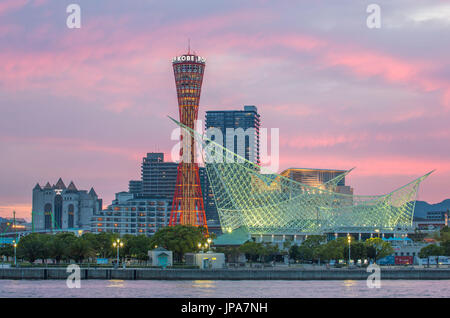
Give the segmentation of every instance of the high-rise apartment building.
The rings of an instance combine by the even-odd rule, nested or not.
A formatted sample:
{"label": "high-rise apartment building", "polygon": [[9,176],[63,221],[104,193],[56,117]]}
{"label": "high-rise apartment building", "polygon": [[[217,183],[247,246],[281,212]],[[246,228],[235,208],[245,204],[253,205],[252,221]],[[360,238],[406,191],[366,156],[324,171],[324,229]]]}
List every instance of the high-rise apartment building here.
{"label": "high-rise apartment building", "polygon": [[166,198],[172,200],[173,198],[177,175],[177,170],[178,164],[174,162],[168,162],[164,161],[164,153],[147,153],[147,156],[143,158],[141,169],[142,193],[143,197],[151,197]]}
{"label": "high-rise apartment building", "polygon": [[[258,114],[257,107],[246,105],[243,110],[237,110],[207,111],[206,114],[205,129],[216,128],[221,129],[222,135],[222,145],[231,151],[243,157],[247,160],[259,165],[260,163],[260,136],[259,132],[260,128],[260,115]],[[241,128],[243,133],[243,138],[239,137],[237,129]]]}

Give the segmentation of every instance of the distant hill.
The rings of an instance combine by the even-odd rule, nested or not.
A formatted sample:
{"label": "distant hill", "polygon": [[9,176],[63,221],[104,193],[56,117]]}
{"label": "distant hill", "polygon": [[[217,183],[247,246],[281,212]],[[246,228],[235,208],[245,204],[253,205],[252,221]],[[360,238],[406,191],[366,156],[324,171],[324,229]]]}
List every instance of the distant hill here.
{"label": "distant hill", "polygon": [[418,217],[423,218],[426,216],[426,212],[433,211],[445,211],[450,210],[450,199],[447,199],[439,203],[434,204],[430,204],[424,201],[416,201],[415,209],[414,213],[414,217]]}

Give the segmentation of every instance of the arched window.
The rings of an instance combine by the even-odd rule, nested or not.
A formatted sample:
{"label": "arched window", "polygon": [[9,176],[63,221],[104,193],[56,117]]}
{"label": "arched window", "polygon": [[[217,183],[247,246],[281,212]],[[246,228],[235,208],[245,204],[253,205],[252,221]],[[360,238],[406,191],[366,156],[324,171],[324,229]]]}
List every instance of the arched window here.
{"label": "arched window", "polygon": [[52,227],[52,206],[50,203],[46,203],[48,204],[45,204],[44,209],[45,225],[45,229],[51,229]]}
{"label": "arched window", "polygon": [[62,204],[63,200],[61,195],[56,195],[54,201],[54,216],[55,228],[60,229],[62,229]]}
{"label": "arched window", "polygon": [[73,204],[69,204],[68,209],[68,227],[70,228],[74,228],[74,206]]}

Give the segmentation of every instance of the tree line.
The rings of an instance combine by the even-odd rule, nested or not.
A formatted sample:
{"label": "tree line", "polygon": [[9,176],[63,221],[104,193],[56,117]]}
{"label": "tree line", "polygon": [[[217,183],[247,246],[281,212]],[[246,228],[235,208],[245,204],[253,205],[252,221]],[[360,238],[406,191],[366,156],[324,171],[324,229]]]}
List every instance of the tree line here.
{"label": "tree line", "polygon": [[448,226],[442,228],[439,232],[436,233],[431,237],[440,244],[432,244],[428,245],[421,249],[419,256],[421,258],[425,258],[443,256],[450,256],[450,230]]}
{"label": "tree line", "polygon": [[[342,237],[326,242],[325,236],[311,236],[300,245],[292,245],[289,251],[289,254],[292,259],[303,262],[318,262],[345,259],[349,259],[349,249],[348,238]],[[364,241],[359,241],[352,237],[350,244],[350,259],[354,261],[367,259],[372,260],[375,262],[384,257],[393,254],[394,250],[389,242],[384,241],[380,238],[371,238]]]}
{"label": "tree line", "polygon": [[[209,249],[206,245],[208,236],[204,228],[178,225],[178,226],[162,228],[151,237],[143,235],[136,236],[127,234],[120,237],[118,234],[104,232],[96,234],[86,232],[79,237],[72,233],[43,234],[33,233],[21,238],[17,247],[17,259],[32,263],[40,259],[44,264],[48,260],[53,263],[58,264],[62,262],[68,263],[72,261],[80,263],[97,258],[116,258],[117,249],[113,246],[113,242],[119,239],[124,243],[119,256],[145,262],[148,258],[148,251],[157,247],[162,247],[173,252],[175,262],[181,263],[185,253]],[[243,253],[250,262],[265,262],[272,261],[286,255],[291,259],[301,262],[321,262],[333,260],[348,259],[348,242],[346,236],[326,242],[326,236],[312,235],[298,246],[290,241],[284,242],[283,247],[279,248],[276,244],[254,242],[250,240],[240,246],[217,247],[215,251],[225,253],[228,262],[237,262],[237,257]],[[351,260],[368,259],[375,261],[394,253],[391,244],[379,238],[372,238],[362,242],[352,237],[350,247]],[[449,228],[445,227],[433,237],[439,244],[431,244],[423,248],[419,253],[419,257],[424,258],[431,256],[445,255],[450,256],[450,233]],[[14,250],[12,244],[0,247],[0,256],[14,257]],[[209,238],[215,238],[212,233]]]}
{"label": "tree line", "polygon": [[[123,247],[120,248],[120,258],[131,258],[140,261],[144,261],[148,260],[148,251],[157,247],[163,247],[174,252],[174,259],[181,262],[184,254],[188,252],[196,252],[200,250],[199,243],[204,247],[207,239],[203,229],[196,227],[179,225],[179,226],[161,228],[153,237],[148,237],[144,235],[136,235],[126,234],[120,237],[118,234],[105,232],[95,234],[87,232],[78,237],[74,233],[64,232],[53,234],[32,233],[20,239],[18,244],[16,253],[18,259],[32,263],[40,259],[45,264],[49,259],[53,264],[58,264],[62,262],[67,263],[74,261],[78,263],[82,263],[87,260],[92,260],[98,258],[116,258],[117,248],[112,245],[119,238],[123,243]],[[14,257],[14,249],[12,245],[7,245],[0,248],[0,256]]]}

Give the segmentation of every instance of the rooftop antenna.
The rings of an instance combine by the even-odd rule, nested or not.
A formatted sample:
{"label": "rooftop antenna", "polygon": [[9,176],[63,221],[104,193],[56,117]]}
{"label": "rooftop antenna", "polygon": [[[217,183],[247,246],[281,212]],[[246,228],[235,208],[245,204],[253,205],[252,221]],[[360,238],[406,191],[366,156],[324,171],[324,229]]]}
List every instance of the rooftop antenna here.
{"label": "rooftop antenna", "polygon": [[190,55],[190,38],[188,38],[188,55]]}

